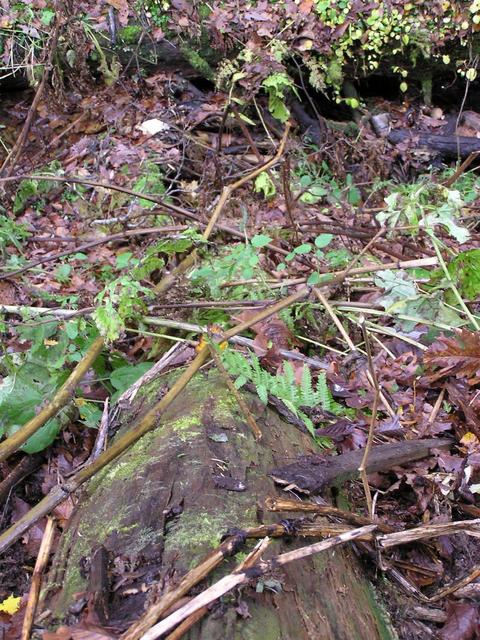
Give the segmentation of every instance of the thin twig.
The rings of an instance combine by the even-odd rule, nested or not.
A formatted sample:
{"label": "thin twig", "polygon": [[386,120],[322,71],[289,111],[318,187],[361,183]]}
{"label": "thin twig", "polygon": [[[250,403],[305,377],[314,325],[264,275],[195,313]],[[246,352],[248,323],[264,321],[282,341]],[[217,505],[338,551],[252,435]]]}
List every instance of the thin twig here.
{"label": "thin twig", "polygon": [[26,607],[21,636],[21,640],[29,640],[30,638],[41,586],[43,574],[47,565],[55,533],[55,518],[48,518],[42,539],[39,551],[35,565],[32,577],[28,600]]}
{"label": "thin twig", "polygon": [[433,424],[438,414],[442,404],[445,394],[446,390],[444,386],[440,392],[428,418],[427,423],[429,425]]}
{"label": "thin twig", "polygon": [[178,230],[178,227],[168,226],[164,227],[157,227],[128,230],[102,238],[90,241],[67,250],[49,256],[45,256],[29,263],[15,270],[4,274],[0,274],[0,280],[7,279],[25,272],[41,265],[58,260],[59,259],[74,254],[86,251],[97,246],[111,242],[119,241],[123,241],[128,237],[133,237],[141,235],[145,235],[167,233],[173,230]]}
{"label": "thin twig", "polygon": [[221,359],[213,345],[209,344],[209,349],[216,366],[229,389],[235,398],[239,407],[251,429],[254,436],[257,441],[262,438],[262,433],[256,422],[245,401],[232,381],[221,360]]}
{"label": "thin twig", "polygon": [[302,500],[293,500],[275,497],[267,497],[265,500],[265,507],[272,512],[291,512],[312,513],[324,516],[334,517],[348,522],[357,526],[362,526],[370,524],[377,524],[378,530],[384,533],[393,533],[396,529],[390,525],[379,522],[373,523],[371,519],[361,515],[334,507],[328,504],[323,505]]}
{"label": "thin twig", "polygon": [[474,151],[466,158],[456,170],[443,184],[444,187],[449,188],[454,184],[457,180],[466,170],[480,153],[479,151]]}
{"label": "thin twig", "polygon": [[324,295],[319,289],[315,288],[314,293],[329,315],[343,337],[349,348],[352,352],[356,352],[357,348],[351,339],[338,317],[329,303],[327,299]]}
{"label": "thin twig", "polygon": [[374,433],[377,420],[377,413],[380,396],[380,388],[373,364],[370,341],[366,327],[364,318],[362,318],[361,323],[367,356],[368,369],[372,380],[375,392],[367,440],[362,460],[358,470],[363,484],[369,516],[373,519],[373,507],[369,483],[366,471],[368,461],[368,457],[372,446]]}
{"label": "thin twig", "polygon": [[440,590],[429,598],[427,599],[431,602],[435,602],[441,600],[447,596],[452,594],[468,585],[480,577],[480,565],[476,565],[469,573],[469,574],[460,579],[448,586]]}
{"label": "thin twig", "polygon": [[378,537],[378,544],[381,549],[387,549],[392,547],[435,537],[452,535],[461,532],[476,537],[480,537],[480,517],[479,519],[458,521],[446,523],[424,525],[411,529],[384,535]]}
{"label": "thin twig", "polygon": [[108,432],[110,423],[109,404],[109,398],[107,397],[104,402],[104,406],[100,423],[94,445],[91,454],[83,466],[86,466],[94,462],[105,449],[106,448]]}

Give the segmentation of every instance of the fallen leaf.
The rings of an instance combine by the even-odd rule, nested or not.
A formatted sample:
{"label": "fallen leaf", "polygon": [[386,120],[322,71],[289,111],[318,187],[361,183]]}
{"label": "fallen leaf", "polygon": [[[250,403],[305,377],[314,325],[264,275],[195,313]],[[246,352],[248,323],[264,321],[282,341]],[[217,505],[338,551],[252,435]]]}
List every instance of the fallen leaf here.
{"label": "fallen leaf", "polygon": [[457,330],[457,337],[449,337],[443,336],[439,337],[438,341],[430,346],[424,355],[424,363],[430,369],[435,368],[440,369],[426,376],[429,382],[433,382],[445,377],[455,375],[456,378],[466,378],[469,385],[480,383],[480,332],[472,332],[465,329]]}
{"label": "fallen leaf", "polygon": [[438,637],[442,640],[472,640],[476,637],[480,622],[478,605],[471,603],[450,601],[447,605],[447,612],[448,618]]}
{"label": "fallen leaf", "polygon": [[17,612],[20,606],[21,597],[16,597],[12,594],[1,603],[0,604],[0,612],[6,613],[12,615]]}

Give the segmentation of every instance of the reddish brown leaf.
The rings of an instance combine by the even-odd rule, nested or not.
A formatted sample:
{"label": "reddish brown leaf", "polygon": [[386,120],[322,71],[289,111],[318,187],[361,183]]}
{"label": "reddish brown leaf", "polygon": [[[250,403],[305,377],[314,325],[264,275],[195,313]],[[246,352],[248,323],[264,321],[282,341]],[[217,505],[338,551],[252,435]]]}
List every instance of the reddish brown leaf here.
{"label": "reddish brown leaf", "polygon": [[473,332],[463,329],[458,331],[458,337],[448,337],[442,336],[424,353],[424,362],[428,369],[437,369],[425,377],[430,382],[453,375],[458,378],[466,378],[469,385],[480,383],[480,332]]}
{"label": "reddish brown leaf", "polygon": [[478,637],[478,633],[480,623],[479,610],[478,606],[471,603],[454,602],[452,601],[447,604],[447,613],[448,617],[447,621],[439,634],[440,640],[472,640]]}

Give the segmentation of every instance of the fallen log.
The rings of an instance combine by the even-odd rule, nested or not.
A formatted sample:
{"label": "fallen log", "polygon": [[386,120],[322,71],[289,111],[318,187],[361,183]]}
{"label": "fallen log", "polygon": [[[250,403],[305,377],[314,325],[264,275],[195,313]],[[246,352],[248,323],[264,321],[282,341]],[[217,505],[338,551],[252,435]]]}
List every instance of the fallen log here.
{"label": "fallen log", "polygon": [[471,137],[451,135],[439,135],[408,129],[392,129],[387,136],[387,140],[394,145],[407,145],[411,148],[429,152],[433,155],[440,156],[447,159],[462,157],[466,157],[473,153],[480,153],[480,139],[475,137]]}
{"label": "fallen log", "polygon": [[[272,470],[270,474],[277,484],[286,485],[292,485],[296,490],[308,494],[319,494],[328,487],[333,486],[339,487],[348,480],[358,477],[358,470],[363,458],[364,450],[354,450],[341,455],[328,457],[316,455],[302,456],[294,463]],[[369,455],[366,468],[368,474],[380,471],[386,471],[411,461],[418,460],[431,454],[433,449],[450,449],[453,440],[446,438],[434,438],[430,439],[404,441],[396,443],[374,446]]]}
{"label": "fallen log", "polygon": [[[158,425],[88,483],[60,541],[43,599],[43,609],[52,611],[48,624],[75,624],[79,617],[122,633],[151,606],[155,598],[179,583],[183,575],[216,548],[222,537],[231,527],[242,530],[278,521],[278,516],[262,510],[265,497],[272,494],[273,484],[267,471],[285,463],[313,446],[311,438],[246,394],[246,401],[254,407],[264,437],[257,443],[235,400],[217,373],[197,376],[158,421]],[[371,588],[351,550],[342,548],[285,565],[271,576],[279,591],[275,594],[261,581],[259,589],[245,587],[197,623],[186,637],[201,640],[227,638],[301,640],[379,639],[392,637]],[[144,387],[134,405],[121,414],[121,433],[128,430],[130,421],[152,403],[165,383],[163,378]],[[272,543],[264,559],[305,545],[300,538],[291,543],[279,538]],[[213,582],[232,569],[238,561],[225,559],[211,576]]]}

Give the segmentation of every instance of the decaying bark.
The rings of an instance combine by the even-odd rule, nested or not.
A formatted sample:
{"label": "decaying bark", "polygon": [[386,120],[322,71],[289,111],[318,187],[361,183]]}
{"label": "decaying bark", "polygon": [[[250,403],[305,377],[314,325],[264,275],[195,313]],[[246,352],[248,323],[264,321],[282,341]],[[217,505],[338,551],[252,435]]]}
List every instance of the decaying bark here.
{"label": "decaying bark", "polygon": [[388,141],[395,145],[401,144],[406,144],[413,149],[422,150],[446,159],[450,159],[460,157],[466,157],[473,153],[480,153],[480,138],[465,136],[431,134],[426,132],[402,129],[393,129],[387,136]]}
{"label": "decaying bark", "polygon": [[[121,632],[144,611],[161,590],[173,585],[207,553],[219,543],[221,537],[230,527],[245,528],[278,521],[279,516],[263,510],[264,498],[276,492],[268,470],[287,463],[312,447],[311,439],[248,396],[247,401],[254,410],[263,434],[262,440],[257,442],[233,398],[217,373],[198,375],[159,421],[158,428],[143,437],[126,453],[93,478],[79,497],[78,507],[60,541],[44,600],[43,608],[52,610],[51,623],[60,620],[71,624],[84,604],[88,609],[88,617]],[[289,564],[272,576],[283,588],[276,594],[266,588],[260,594],[253,588],[243,589],[240,595],[230,597],[189,631],[189,639],[310,640],[342,640],[390,638],[390,633],[354,554],[349,549],[341,549]],[[162,378],[142,390],[143,395],[122,417],[122,430],[153,401],[163,382]],[[281,539],[272,541],[267,557],[306,544],[302,539],[288,542]],[[211,577],[216,580],[239,561],[232,559],[221,566]]]}

